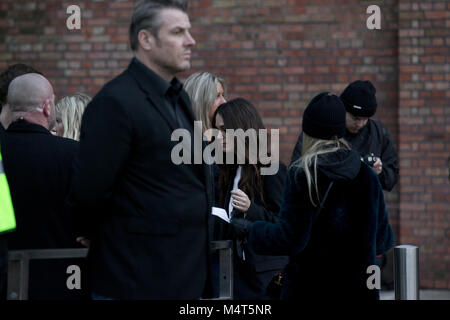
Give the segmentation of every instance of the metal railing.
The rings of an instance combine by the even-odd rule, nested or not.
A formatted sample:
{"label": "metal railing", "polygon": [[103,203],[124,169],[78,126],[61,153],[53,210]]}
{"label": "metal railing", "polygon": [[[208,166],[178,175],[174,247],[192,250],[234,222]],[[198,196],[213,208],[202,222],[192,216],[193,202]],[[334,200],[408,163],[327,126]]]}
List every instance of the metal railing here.
{"label": "metal railing", "polygon": [[[29,267],[30,260],[38,259],[43,260],[54,259],[77,258],[85,258],[89,249],[43,249],[39,250],[31,250],[9,251],[9,262],[7,296],[7,300],[28,300]],[[404,245],[394,247],[394,276],[395,300],[420,300],[419,287],[419,250],[418,246]],[[210,244],[210,251],[219,251],[219,297],[211,300],[233,300],[233,265],[232,240],[226,240],[224,241],[212,241]]]}
{"label": "metal railing", "polygon": [[[44,260],[55,259],[78,258],[87,258],[88,248],[84,249],[49,249],[27,250],[10,251],[8,257],[8,273],[7,300],[28,300],[29,269],[30,260]],[[232,250],[232,240],[225,240],[223,241],[212,241],[210,244],[210,251],[219,251],[219,297],[213,300],[231,300],[233,297],[233,273]]]}

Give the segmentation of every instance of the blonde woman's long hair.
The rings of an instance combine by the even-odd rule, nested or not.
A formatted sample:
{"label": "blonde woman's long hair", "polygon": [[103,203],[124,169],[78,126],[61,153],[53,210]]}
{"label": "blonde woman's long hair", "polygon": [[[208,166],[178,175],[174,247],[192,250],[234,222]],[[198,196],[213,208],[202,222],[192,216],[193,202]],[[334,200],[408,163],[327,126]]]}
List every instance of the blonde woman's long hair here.
{"label": "blonde woman's long hair", "polygon": [[192,107],[196,120],[202,121],[202,130],[204,132],[212,127],[209,115],[212,108],[217,97],[217,84],[221,84],[224,91],[224,96],[226,93],[225,81],[221,78],[209,72],[196,72],[188,77],[184,83],[183,87],[190,99]]}
{"label": "blonde woman's long hair", "polygon": [[325,140],[311,137],[303,132],[302,156],[291,165],[294,167],[301,168],[305,172],[309,193],[310,200],[314,207],[317,206],[313,196],[313,188],[317,199],[320,203],[318,188],[317,171],[317,164],[318,156],[338,151],[340,149],[351,150],[351,148],[344,138],[337,138],[330,140]]}
{"label": "blonde woman's long hair", "polygon": [[58,101],[56,105],[56,109],[57,113],[60,117],[64,128],[63,137],[73,139],[79,141],[80,137],[80,131],[82,116],[87,105],[91,100],[91,98],[85,94],[81,93],[77,93],[71,96],[67,96]]}

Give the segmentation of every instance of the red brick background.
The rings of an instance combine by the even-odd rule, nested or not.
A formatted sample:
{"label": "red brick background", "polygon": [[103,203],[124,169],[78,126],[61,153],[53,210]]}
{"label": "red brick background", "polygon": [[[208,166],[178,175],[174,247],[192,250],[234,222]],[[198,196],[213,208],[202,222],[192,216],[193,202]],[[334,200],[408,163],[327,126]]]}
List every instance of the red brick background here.
{"label": "red brick background", "polygon": [[[450,153],[450,92],[449,88],[450,6],[447,0],[426,1],[286,0],[190,0],[192,33],[197,42],[193,55],[191,70],[180,75],[182,79],[200,69],[223,75],[228,84],[229,98],[240,96],[251,100],[259,109],[267,126],[280,129],[280,154],[283,161],[288,162],[301,127],[301,115],[308,101],[320,91],[332,91],[339,94],[349,82],[359,79],[371,80],[377,88],[378,109],[375,117],[386,125],[399,154],[401,174],[400,183],[386,197],[391,221],[396,233],[397,244],[415,244],[421,247],[421,286],[428,288],[450,288],[450,217],[449,210],[450,190],[447,163]],[[126,68],[131,57],[128,42],[128,27],[134,1],[61,1],[57,0],[35,1],[1,0],[0,5],[0,71],[17,62],[27,63],[42,71],[52,83],[58,98],[79,91],[93,95],[109,80]],[[73,3],[81,7],[81,30],[66,29],[67,7]],[[376,3],[381,9],[381,30],[366,29],[367,7]]]}
{"label": "red brick background", "polygon": [[412,1],[400,1],[399,8],[399,118],[398,122],[399,134],[399,149],[401,169],[400,188],[400,238],[402,242],[420,245],[421,255],[421,286],[443,288],[450,288],[450,217],[449,213],[450,193],[447,162],[450,155],[450,12],[450,2],[441,1],[424,2]]}

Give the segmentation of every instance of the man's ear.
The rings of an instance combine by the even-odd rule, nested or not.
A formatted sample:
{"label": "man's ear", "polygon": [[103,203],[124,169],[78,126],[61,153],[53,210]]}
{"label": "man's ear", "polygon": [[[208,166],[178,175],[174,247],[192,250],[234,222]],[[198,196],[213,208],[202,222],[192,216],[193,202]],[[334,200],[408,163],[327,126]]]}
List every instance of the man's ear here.
{"label": "man's ear", "polygon": [[44,104],[43,107],[43,113],[46,118],[48,118],[50,116],[51,112],[51,106],[50,99],[47,99]]}
{"label": "man's ear", "polygon": [[143,29],[139,31],[138,36],[138,41],[140,45],[143,49],[147,51],[152,49],[154,47],[154,43],[155,39],[153,35],[152,35],[150,31]]}

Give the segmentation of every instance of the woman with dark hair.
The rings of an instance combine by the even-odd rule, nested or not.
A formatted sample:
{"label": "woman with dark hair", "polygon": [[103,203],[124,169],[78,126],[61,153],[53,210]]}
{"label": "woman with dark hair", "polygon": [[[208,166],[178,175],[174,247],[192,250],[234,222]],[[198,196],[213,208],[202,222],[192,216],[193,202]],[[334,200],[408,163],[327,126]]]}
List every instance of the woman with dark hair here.
{"label": "woman with dark hair", "polygon": [[385,206],[382,188],[376,173],[367,165],[361,161],[358,153],[350,148],[348,143],[342,138],[345,132],[345,107],[337,96],[325,92],[318,95],[310,102],[303,114],[303,144],[302,157],[292,164],[287,175],[282,207],[278,223],[262,222],[252,223],[242,219],[232,219],[231,223],[240,238],[247,237],[251,248],[261,254],[288,254],[290,258],[285,271],[281,298],[301,300],[306,299],[379,299],[379,291],[371,287],[369,267],[376,265],[376,255],[386,253],[393,246],[393,236]]}
{"label": "woman with dark hair", "polygon": [[[252,162],[252,157],[257,149],[261,147],[259,137],[259,130],[266,129],[255,107],[249,102],[241,98],[237,98],[220,105],[215,112],[213,118],[213,127],[221,131],[217,138],[221,140],[224,154],[228,154],[228,159],[220,167],[221,171],[217,188],[216,198],[219,206],[225,209],[230,217],[239,217],[248,221],[263,220],[273,222],[278,220],[277,214],[281,206],[282,190],[286,173],[286,167],[280,163],[278,172],[274,175],[261,175],[262,165],[258,158]],[[267,299],[266,289],[270,281],[287,263],[287,257],[256,255],[246,242],[237,239],[230,225],[220,224],[222,239],[234,239],[234,299]],[[236,134],[237,129],[242,129],[241,133],[247,134]],[[235,134],[230,134],[233,129]],[[240,149],[239,144],[244,147]],[[232,164],[228,161],[232,159]]]}

